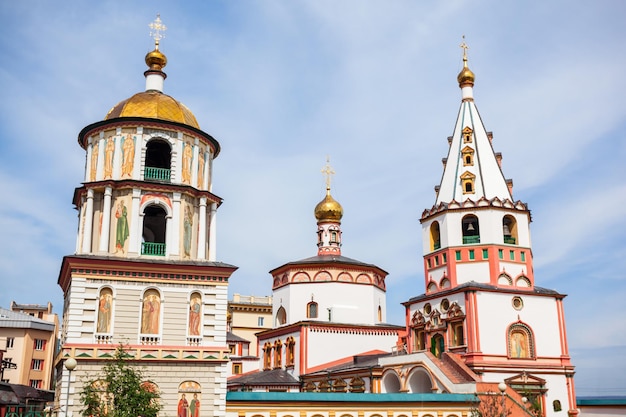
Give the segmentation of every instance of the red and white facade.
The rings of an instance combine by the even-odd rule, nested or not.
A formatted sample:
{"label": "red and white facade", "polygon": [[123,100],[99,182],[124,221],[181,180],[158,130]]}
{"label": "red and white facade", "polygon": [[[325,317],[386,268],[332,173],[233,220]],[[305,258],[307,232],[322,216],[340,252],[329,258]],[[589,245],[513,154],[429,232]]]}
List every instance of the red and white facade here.
{"label": "red and white facade", "polygon": [[448,138],[449,148],[440,185],[436,187],[435,206],[423,212],[421,219],[424,254],[424,272],[426,293],[405,302],[409,353],[429,351],[436,356],[447,352],[458,353],[467,366],[486,382],[506,382],[508,386],[527,398],[547,416],[563,415],[562,410],[576,416],[575,390],[573,381],[574,369],[569,356],[563,308],[563,294],[536,286],[533,269],[530,230],[531,215],[527,205],[512,198],[512,181],[505,179],[501,167],[501,155],[493,150],[491,133],[485,129],[475,104],[473,95],[474,75],[467,66],[468,59],[464,56],[464,68],[458,79],[462,92],[462,100],[453,135]]}

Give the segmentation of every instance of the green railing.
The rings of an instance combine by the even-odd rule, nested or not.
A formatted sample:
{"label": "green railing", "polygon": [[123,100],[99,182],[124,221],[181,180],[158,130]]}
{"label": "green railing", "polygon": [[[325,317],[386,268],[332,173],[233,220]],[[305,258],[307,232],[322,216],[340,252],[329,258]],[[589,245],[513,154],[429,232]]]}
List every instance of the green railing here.
{"label": "green railing", "polygon": [[170,182],[171,174],[171,170],[162,168],[150,167],[145,167],[144,176],[144,180],[149,180],[165,182]]}
{"label": "green railing", "polygon": [[480,243],[480,237],[479,235],[475,235],[473,236],[463,236],[463,244],[471,244]]}
{"label": "green railing", "polygon": [[511,236],[504,236],[504,243],[509,244],[516,244],[516,238]]}
{"label": "green railing", "polygon": [[166,250],[166,243],[142,242],[142,255],[165,256]]}
{"label": "green railing", "polygon": [[8,406],[6,411],[5,417],[48,417],[54,414],[50,411],[46,411],[36,408],[36,406]]}
{"label": "green railing", "polygon": [[437,250],[441,248],[441,245],[439,240],[433,243],[433,250]]}

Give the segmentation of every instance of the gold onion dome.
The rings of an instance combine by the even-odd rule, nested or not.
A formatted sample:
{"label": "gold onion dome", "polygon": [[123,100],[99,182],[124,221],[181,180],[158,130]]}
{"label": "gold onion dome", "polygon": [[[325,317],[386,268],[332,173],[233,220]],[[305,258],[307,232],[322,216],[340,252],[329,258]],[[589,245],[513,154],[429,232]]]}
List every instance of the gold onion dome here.
{"label": "gold onion dome", "polygon": [[333,222],[340,222],[343,215],[343,209],[341,205],[331,196],[329,187],[327,191],[325,198],[320,202],[316,206],[314,212],[316,218],[318,222],[328,221]]}
{"label": "gold onion dome", "polygon": [[199,125],[193,113],[184,105],[170,96],[158,91],[152,90],[138,93],[129,98],[118,103],[105,115],[105,120],[128,117],[138,117],[158,119],[185,124],[195,128],[200,129]]}
{"label": "gold onion dome", "polygon": [[467,56],[463,57],[464,64],[463,68],[457,77],[458,82],[460,87],[469,86],[473,86],[475,79],[475,75],[469,68],[467,62]]}
{"label": "gold onion dome", "polygon": [[147,54],[145,58],[146,65],[150,68],[151,71],[161,71],[167,64],[167,59],[165,55],[160,51],[156,48]]}

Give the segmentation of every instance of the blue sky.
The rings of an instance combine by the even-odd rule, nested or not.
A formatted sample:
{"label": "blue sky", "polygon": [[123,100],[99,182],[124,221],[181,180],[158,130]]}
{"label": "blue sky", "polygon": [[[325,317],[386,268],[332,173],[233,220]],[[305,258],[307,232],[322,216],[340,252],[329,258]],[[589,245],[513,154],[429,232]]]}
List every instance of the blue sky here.
{"label": "blue sky", "polygon": [[147,26],[159,12],[168,29],[161,48],[168,58],[164,91],[186,104],[195,114],[202,129],[221,142],[222,152],[215,162],[214,192],[225,200],[218,213],[218,259],[240,266],[230,282],[230,293],[270,295],[270,269],[317,253],[313,208],[324,196],[324,179],[320,171],[328,154],[334,168],[333,195],[343,206],[343,255],[381,266],[388,271],[388,315],[391,322],[403,323],[402,301],[424,292],[419,216],[436,201],[433,188],[439,181],[461,96],[455,77],[462,67],[461,36],[466,35],[470,67],[476,73],[475,100],[487,129],[494,132],[494,148],[503,154],[504,175],[514,180],[514,197],[528,203],[533,214],[532,233],[536,284],[568,294],[565,304],[570,351],[577,369],[577,394],[622,394],[626,389],[626,314],[622,306],[626,295],[626,184],[626,111],[622,96],[626,64],[626,4],[618,0],[589,2],[411,1],[208,1],[94,2],[70,0],[61,2],[31,1],[0,2],[0,189],[5,197],[0,208],[0,304],[52,302],[61,314],[62,294],[56,283],[62,256],[74,252],[78,216],[70,202],[83,177],[85,156],[76,139],[83,126],[102,120],[112,105],[144,89],[144,56],[153,46]]}

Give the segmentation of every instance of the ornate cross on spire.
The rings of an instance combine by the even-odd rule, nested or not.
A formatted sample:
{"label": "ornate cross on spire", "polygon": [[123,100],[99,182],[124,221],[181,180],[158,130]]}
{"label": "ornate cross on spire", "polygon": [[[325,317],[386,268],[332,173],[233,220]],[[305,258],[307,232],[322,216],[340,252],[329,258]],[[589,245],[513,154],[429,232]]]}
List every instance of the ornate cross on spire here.
{"label": "ornate cross on spire", "polygon": [[459,46],[463,49],[463,60],[466,61],[467,61],[467,49],[469,49],[469,46],[466,44],[465,39],[465,35],[462,36],[463,41],[462,42]]}
{"label": "ornate cross on spire", "polygon": [[156,18],[153,22],[149,24],[150,29],[150,35],[155,41],[155,50],[156,48],[158,51],[159,41],[165,37],[164,32],[168,29],[162,22],[160,18],[160,14],[157,14]]}
{"label": "ornate cross on spire", "polygon": [[327,156],[326,164],[321,171],[326,177],[326,187],[328,192],[330,190],[331,180],[331,176],[335,174],[335,172],[330,165],[330,158],[331,157]]}

